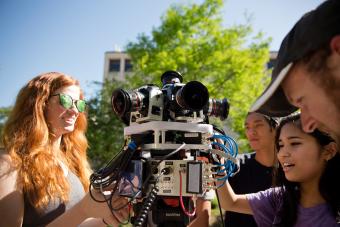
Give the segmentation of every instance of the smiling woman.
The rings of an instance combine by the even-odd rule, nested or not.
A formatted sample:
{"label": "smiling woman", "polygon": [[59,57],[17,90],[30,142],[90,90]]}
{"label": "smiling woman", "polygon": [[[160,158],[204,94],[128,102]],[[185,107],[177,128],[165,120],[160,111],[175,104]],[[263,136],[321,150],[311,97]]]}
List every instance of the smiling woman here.
{"label": "smiling woman", "polygon": [[[120,220],[124,220],[128,214],[128,209],[126,205],[126,199],[114,197],[113,207],[124,207],[120,210],[110,210],[106,203],[96,203],[89,194],[89,181],[90,169],[86,154],[87,142],[85,135],[87,124],[85,109],[86,103],[78,81],[67,75],[56,72],[51,72],[40,75],[32,79],[20,91],[13,109],[5,125],[3,136],[5,151],[0,152],[0,212],[3,216],[0,220],[0,226],[79,226],[84,225],[89,226],[106,226],[106,223],[118,225]],[[103,196],[96,191],[92,191],[91,195]]]}
{"label": "smiling woman", "polygon": [[305,133],[302,129],[300,115],[294,115],[283,119],[277,129],[276,139],[277,155],[279,163],[276,173],[276,186],[264,191],[256,193],[239,195],[235,194],[231,186],[227,184],[219,189],[218,193],[222,196],[221,205],[223,209],[243,213],[252,214],[258,226],[339,226],[340,218],[340,185],[336,182],[340,176],[340,155],[337,151],[337,146],[332,138],[328,135],[316,129],[311,133]]}
{"label": "smiling woman", "polygon": [[340,197],[338,194],[339,189],[338,186],[334,186],[334,180],[339,179],[340,173],[340,156],[337,152],[338,147],[330,136],[316,129],[311,133],[305,133],[302,129],[302,125],[300,115],[293,115],[283,119],[277,129],[276,144],[278,160],[280,164],[278,169],[276,178],[282,198],[282,206],[277,219],[288,226],[301,219],[297,214],[305,208],[310,212],[314,210],[315,213],[325,211],[324,219],[327,215],[327,209],[331,210],[331,213],[339,219],[339,213],[340,209],[339,205]]}
{"label": "smiling woman", "polygon": [[79,86],[75,85],[71,85],[57,89],[57,90],[53,92],[57,94],[51,95],[47,103],[46,112],[46,119],[49,126],[53,131],[54,136],[57,137],[74,130],[75,123],[80,113],[85,111],[85,105],[86,105],[84,100],[79,100],[80,94],[80,90]]}

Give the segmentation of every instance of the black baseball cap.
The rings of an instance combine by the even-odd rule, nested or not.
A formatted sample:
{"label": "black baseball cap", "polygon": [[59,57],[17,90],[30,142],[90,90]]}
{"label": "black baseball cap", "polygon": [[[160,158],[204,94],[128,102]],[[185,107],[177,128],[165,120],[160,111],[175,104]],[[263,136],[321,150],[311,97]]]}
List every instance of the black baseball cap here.
{"label": "black baseball cap", "polygon": [[298,109],[291,105],[286,98],[282,88],[280,85],[295,62],[307,55],[314,52],[330,43],[332,38],[340,33],[340,0],[329,0],[324,2],[315,9],[305,14],[294,26],[281,43],[276,62],[272,74],[272,79],[269,85],[253,105],[250,110],[252,112],[256,111],[267,115],[279,117],[287,116]]}

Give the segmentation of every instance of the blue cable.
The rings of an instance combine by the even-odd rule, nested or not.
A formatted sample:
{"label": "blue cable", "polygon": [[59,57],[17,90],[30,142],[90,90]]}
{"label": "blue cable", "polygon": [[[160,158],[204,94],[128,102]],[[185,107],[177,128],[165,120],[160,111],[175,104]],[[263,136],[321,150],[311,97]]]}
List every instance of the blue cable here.
{"label": "blue cable", "polygon": [[131,141],[128,145],[129,148],[133,150],[135,150],[137,147],[136,143],[133,141]]}
{"label": "blue cable", "polygon": [[[217,134],[213,134],[212,138],[217,139],[221,139],[228,144],[228,147],[223,144],[216,142],[212,142],[212,145],[215,145],[221,148],[226,154],[230,155],[235,158],[237,157],[238,151],[238,146],[235,140],[229,136]],[[228,174],[227,175],[221,178],[217,178],[218,181],[226,181],[234,172],[235,167],[237,167],[235,163],[234,163],[230,160],[225,160],[227,161],[223,164],[219,163],[216,165],[220,167],[225,167],[222,169],[217,171],[217,173],[225,172]],[[224,183],[219,186],[220,187],[224,185]]]}

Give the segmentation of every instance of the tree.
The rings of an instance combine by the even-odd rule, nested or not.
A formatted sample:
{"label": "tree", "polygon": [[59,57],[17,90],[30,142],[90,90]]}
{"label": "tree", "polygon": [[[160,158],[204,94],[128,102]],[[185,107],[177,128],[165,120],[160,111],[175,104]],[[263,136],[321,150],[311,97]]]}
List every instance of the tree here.
{"label": "tree", "polygon": [[124,142],[123,135],[123,124],[113,112],[111,106],[111,95],[113,90],[119,87],[123,86],[123,84],[116,81],[110,82],[107,81],[102,84],[95,83],[94,85],[98,85],[102,87],[92,99],[88,100],[88,130],[86,135],[88,139],[89,144],[89,148],[88,152],[93,168],[97,169],[97,168],[101,167],[117,154],[121,149]]}
{"label": "tree", "polygon": [[153,29],[151,37],[144,34],[139,35],[136,42],[130,42],[127,46],[127,51],[133,60],[134,74],[129,80],[130,86],[134,88],[147,83],[160,83],[160,75],[167,70],[175,70],[181,72],[185,81],[198,80],[207,86],[211,97],[218,98],[227,97],[231,107],[227,125],[240,136],[239,142],[245,138],[244,134],[243,123],[251,104],[264,88],[269,80],[265,65],[269,58],[269,39],[264,39],[261,33],[251,37],[252,29],[248,22],[243,25],[239,25],[228,28],[222,26],[221,10],[223,6],[223,0],[207,0],[200,5],[194,4],[188,6],[178,5],[173,5],[161,19],[162,23],[159,27]]}
{"label": "tree", "polygon": [[4,125],[8,117],[10,112],[11,112],[12,107],[1,107],[0,110],[0,148],[2,144],[2,136]]}

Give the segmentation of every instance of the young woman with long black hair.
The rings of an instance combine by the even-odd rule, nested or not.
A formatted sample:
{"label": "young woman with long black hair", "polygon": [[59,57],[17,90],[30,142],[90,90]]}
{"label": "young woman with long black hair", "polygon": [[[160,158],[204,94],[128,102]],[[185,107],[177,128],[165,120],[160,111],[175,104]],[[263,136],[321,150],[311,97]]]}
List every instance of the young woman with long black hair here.
{"label": "young woman with long black hair", "polygon": [[255,193],[239,195],[235,194],[228,182],[218,190],[221,199],[220,201],[223,209],[241,213],[252,214],[259,226],[339,226],[340,208],[340,187],[338,182],[340,175],[340,155],[337,151],[337,146],[332,138],[328,135],[318,130],[308,133],[303,132],[299,115],[290,116],[282,120],[277,130],[276,140],[277,156],[278,161],[275,186],[267,190]]}

